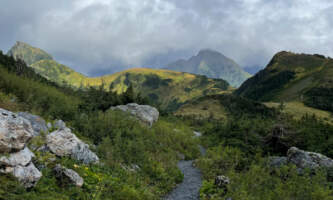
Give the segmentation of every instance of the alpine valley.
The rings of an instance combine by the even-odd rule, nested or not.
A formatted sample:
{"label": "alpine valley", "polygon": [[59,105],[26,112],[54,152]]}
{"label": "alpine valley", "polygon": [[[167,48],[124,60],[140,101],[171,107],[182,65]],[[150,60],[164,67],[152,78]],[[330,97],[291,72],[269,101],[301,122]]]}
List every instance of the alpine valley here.
{"label": "alpine valley", "polygon": [[234,61],[213,50],[203,50],[187,61],[181,60],[171,64],[165,69],[135,68],[102,77],[88,77],[56,61],[45,51],[18,41],[6,54],[0,53],[0,200],[19,200],[23,199],[42,200],[156,200],[160,199],[185,200],[333,200],[333,59],[322,55],[298,54],[284,51],[276,54],[265,68],[252,76],[242,70]]}

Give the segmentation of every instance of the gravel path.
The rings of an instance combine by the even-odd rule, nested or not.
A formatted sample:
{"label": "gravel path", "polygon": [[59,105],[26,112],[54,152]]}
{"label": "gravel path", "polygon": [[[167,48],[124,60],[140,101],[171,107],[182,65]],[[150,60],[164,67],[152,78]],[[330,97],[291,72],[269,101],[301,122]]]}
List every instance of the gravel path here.
{"label": "gravel path", "polygon": [[194,161],[180,161],[178,164],[179,169],[181,170],[184,175],[184,179],[182,183],[177,186],[165,199],[166,200],[199,200],[199,190],[201,187],[202,182],[201,175],[200,171],[192,166],[193,162]]}
{"label": "gravel path", "polygon": [[[176,187],[164,200],[199,200],[199,191],[202,185],[202,179],[200,170],[194,167],[193,166],[193,161],[186,161],[182,160],[184,161],[179,161],[178,166],[181,171],[184,175],[184,177],[183,182]],[[200,150],[201,154],[205,155],[205,149],[201,146],[200,145]]]}

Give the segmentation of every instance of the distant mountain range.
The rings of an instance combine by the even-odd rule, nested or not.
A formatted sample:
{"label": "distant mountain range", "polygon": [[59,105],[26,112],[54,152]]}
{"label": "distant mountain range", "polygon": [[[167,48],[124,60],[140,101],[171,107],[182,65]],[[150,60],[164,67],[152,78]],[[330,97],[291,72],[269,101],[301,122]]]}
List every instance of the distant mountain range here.
{"label": "distant mountain range", "polygon": [[192,73],[197,74],[204,75],[210,78],[219,78],[228,81],[231,86],[236,87],[240,86],[243,82],[251,76],[251,75],[243,70],[236,62],[220,53],[216,51],[208,49],[200,51],[197,55],[192,57],[188,60],[179,60],[175,62],[169,64],[166,68],[167,69],[176,71]]}
{"label": "distant mountain range", "polygon": [[171,108],[181,104],[189,100],[190,99],[210,94],[220,94],[225,92],[230,89],[229,84],[225,81],[221,79],[211,79],[204,76],[161,69],[135,68],[109,75],[105,75],[100,77],[88,77],[66,66],[59,63],[53,59],[51,55],[40,49],[33,47],[28,44],[21,42],[17,42],[7,53],[17,59],[22,59],[34,69],[37,73],[50,80],[60,85],[64,85],[65,84],[77,88],[81,87],[98,86],[104,84],[105,88],[109,89],[112,84],[112,90],[121,93],[125,92],[131,84],[136,92],[140,92],[142,95],[147,97],[153,102],[161,105],[165,108]]}
{"label": "distant mountain range", "polygon": [[333,111],[333,59],[320,55],[297,54],[290,52],[283,51],[275,55],[265,69],[261,71],[254,76],[243,83],[235,92],[236,94],[259,101],[292,102],[302,102],[309,106],[324,110]]}

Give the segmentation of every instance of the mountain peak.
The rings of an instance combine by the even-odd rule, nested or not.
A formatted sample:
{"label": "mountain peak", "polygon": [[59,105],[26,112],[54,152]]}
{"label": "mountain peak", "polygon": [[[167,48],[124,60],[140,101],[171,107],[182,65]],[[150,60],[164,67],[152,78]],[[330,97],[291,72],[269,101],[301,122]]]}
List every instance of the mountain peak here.
{"label": "mountain peak", "polygon": [[16,59],[21,59],[25,61],[28,65],[31,65],[41,60],[53,60],[52,56],[43,50],[32,46],[24,42],[18,41],[17,41],[13,47],[8,51],[7,55],[12,56]]}
{"label": "mountain peak", "polygon": [[192,57],[188,60],[179,60],[168,65],[167,69],[184,72],[187,72],[197,74],[204,75],[210,78],[216,78],[223,79],[229,82],[232,87],[237,87],[248,78],[251,76],[242,69],[236,62],[229,58],[225,56],[221,53],[215,50],[209,49],[201,49],[197,55]]}

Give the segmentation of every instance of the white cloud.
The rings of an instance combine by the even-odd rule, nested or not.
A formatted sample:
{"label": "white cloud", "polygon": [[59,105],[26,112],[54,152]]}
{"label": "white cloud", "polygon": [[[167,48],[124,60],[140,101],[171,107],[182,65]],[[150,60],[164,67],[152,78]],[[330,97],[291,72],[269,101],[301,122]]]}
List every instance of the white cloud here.
{"label": "white cloud", "polygon": [[266,64],[275,52],[282,50],[290,50],[298,52],[317,53],[333,56],[332,28],[333,22],[333,2],[329,0],[314,1],[310,0],[295,0],[291,1],[281,0],[180,0],[78,0],[69,1],[33,0],[29,1],[11,0],[1,0],[0,5],[0,24],[2,28],[0,42],[3,49],[7,49],[17,40],[22,40],[45,49],[56,56],[56,58],[82,72],[86,73],[97,68],[105,69],[111,66],[138,66],[157,63],[166,63],[179,57],[192,55],[202,48],[215,48],[244,66]]}

